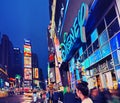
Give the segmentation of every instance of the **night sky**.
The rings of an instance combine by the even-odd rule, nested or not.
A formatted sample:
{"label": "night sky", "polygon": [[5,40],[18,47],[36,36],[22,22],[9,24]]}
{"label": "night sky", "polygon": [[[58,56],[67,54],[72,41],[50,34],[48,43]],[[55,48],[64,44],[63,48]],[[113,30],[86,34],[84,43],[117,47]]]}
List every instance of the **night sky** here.
{"label": "night sky", "polygon": [[0,0],[0,30],[1,34],[7,34],[14,47],[20,47],[23,52],[23,49],[24,39],[30,39],[31,41],[32,47],[32,51],[35,53],[37,53],[39,60],[39,64],[43,71],[44,77],[48,76],[47,75],[47,60],[48,56],[47,43],[47,27],[49,23],[49,0]]}

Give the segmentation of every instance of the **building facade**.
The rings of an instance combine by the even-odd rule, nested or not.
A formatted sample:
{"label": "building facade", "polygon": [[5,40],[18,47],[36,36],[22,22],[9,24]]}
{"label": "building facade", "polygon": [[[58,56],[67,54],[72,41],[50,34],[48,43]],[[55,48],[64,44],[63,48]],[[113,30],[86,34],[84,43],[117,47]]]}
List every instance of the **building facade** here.
{"label": "building facade", "polygon": [[33,76],[32,74],[33,78],[33,88],[39,88],[39,81],[40,83],[39,78],[39,71],[38,58],[37,54],[33,53],[32,54],[32,68]]}
{"label": "building facade", "polygon": [[[120,64],[119,58],[120,38],[120,11],[119,0],[112,0],[106,1],[102,0],[98,1],[99,0],[94,0],[94,3],[92,0],[88,1],[83,0],[78,2],[70,0],[68,6],[69,4],[69,8],[67,9],[66,18],[64,22],[63,21],[63,26],[62,31],[60,35],[62,35],[61,45],[62,45],[61,51],[62,53],[62,58],[64,62],[68,62],[69,73],[68,74],[68,86],[69,84],[74,91],[75,89],[75,84],[79,82],[81,80],[88,81],[89,85],[89,88],[97,87],[108,88],[114,88],[114,89],[119,85],[120,81],[119,74],[120,68],[119,64]],[[76,8],[73,8],[73,4],[75,5]]]}
{"label": "building facade", "polygon": [[31,53],[32,55],[31,50],[31,44],[30,40],[25,39],[24,48],[24,87],[26,90],[31,89],[32,89],[32,78],[33,80],[32,75],[32,57]]}

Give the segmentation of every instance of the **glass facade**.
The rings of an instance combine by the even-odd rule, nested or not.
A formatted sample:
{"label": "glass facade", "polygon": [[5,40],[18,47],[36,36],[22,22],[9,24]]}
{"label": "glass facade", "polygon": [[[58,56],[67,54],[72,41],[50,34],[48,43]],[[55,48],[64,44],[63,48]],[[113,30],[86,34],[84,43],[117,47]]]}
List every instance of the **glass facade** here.
{"label": "glass facade", "polygon": [[[77,70],[76,74],[79,75],[77,74],[81,75],[79,79],[82,80],[84,80],[86,75],[87,80],[89,84],[89,88],[91,88],[95,86],[106,88],[110,88],[110,89],[114,88],[114,85],[118,84],[120,81],[120,75],[119,77],[120,71],[120,24],[119,22],[120,16],[117,15],[120,15],[116,8],[117,8],[115,3],[101,18],[103,20],[99,20],[102,22],[99,22],[91,34],[90,33],[88,39],[87,37],[87,42],[80,47],[78,51],[79,51],[79,56],[78,58],[81,65],[80,69],[81,68],[84,67],[84,69],[86,73],[80,74]],[[87,45],[87,47],[84,51],[83,46]],[[81,69],[79,70],[83,71]],[[92,80],[92,84],[91,82]]]}

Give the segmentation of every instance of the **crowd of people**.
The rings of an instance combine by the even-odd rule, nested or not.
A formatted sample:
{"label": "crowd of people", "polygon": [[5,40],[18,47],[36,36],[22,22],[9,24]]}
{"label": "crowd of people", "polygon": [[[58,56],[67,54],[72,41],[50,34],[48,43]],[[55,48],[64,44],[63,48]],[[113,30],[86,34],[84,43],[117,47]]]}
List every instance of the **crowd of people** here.
{"label": "crowd of people", "polygon": [[88,84],[88,83],[83,81],[82,82],[77,84],[76,87],[76,88],[75,92],[72,92],[70,88],[71,87],[67,87],[67,91],[68,92],[64,93],[62,91],[48,90],[44,91],[46,92],[41,93],[41,98],[43,98],[42,95],[45,95],[44,96],[44,100],[40,103],[120,103],[120,89],[115,90],[115,89],[112,90],[100,88],[95,87],[90,90],[89,91]]}

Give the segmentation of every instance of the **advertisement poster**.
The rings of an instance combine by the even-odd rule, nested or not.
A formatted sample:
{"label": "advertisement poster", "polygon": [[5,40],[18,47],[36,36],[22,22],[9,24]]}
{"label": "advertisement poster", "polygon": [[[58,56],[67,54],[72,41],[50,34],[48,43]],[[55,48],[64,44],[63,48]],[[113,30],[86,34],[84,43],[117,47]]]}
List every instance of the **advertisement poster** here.
{"label": "advertisement poster", "polygon": [[25,68],[24,71],[24,79],[27,80],[32,80],[32,69]]}
{"label": "advertisement poster", "polygon": [[31,57],[24,57],[24,67],[31,68]]}

